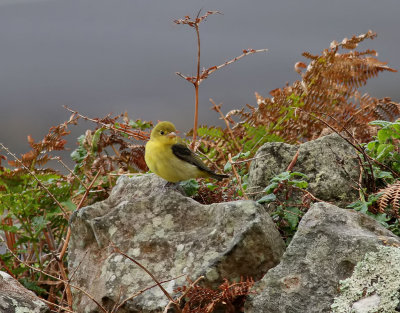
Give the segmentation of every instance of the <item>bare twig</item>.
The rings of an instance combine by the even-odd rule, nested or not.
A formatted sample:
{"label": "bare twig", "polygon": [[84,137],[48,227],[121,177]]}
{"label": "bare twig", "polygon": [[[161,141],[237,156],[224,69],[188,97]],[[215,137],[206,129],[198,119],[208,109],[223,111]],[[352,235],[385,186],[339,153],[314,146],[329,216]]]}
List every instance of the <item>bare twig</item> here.
{"label": "bare twig", "polygon": [[293,168],[297,161],[300,151],[300,149],[298,149],[295,155],[292,159],[291,163],[288,166],[286,170],[287,171],[292,171]]}
{"label": "bare twig", "polygon": [[[262,158],[268,155],[262,155],[260,156],[259,156],[247,159],[236,161],[233,162],[233,164],[239,164],[248,162]],[[255,188],[257,187],[252,187]]]}
{"label": "bare twig", "polygon": [[[54,257],[57,262],[59,268],[59,272],[61,275],[64,281],[68,281],[68,279],[64,266],[62,259],[58,258],[55,253],[56,253],[56,251],[54,239],[51,228],[47,224],[47,230],[43,232],[48,246]],[[67,297],[68,306],[71,310],[72,308],[72,294],[70,286],[67,283],[65,286],[65,290]]]}
{"label": "bare twig", "polygon": [[330,203],[330,202],[323,200],[320,199],[316,197],[310,192],[305,189],[303,189],[299,187],[292,185],[291,187],[294,189],[298,190],[308,195],[313,201],[320,202]]}
{"label": "bare twig", "polygon": [[[95,182],[100,174],[100,171],[98,171],[88,187],[85,192],[76,209],[77,210],[81,209],[81,208],[89,193]],[[66,238],[62,247],[59,257],[61,259],[63,258],[66,252],[70,239],[71,233],[71,229],[69,225],[67,233]]]}
{"label": "bare twig", "polygon": [[216,104],[213,100],[213,99],[210,98],[209,100],[213,105],[212,109],[219,113],[221,117],[221,119],[223,119],[227,128],[229,134],[235,146],[238,151],[241,151],[241,149],[238,143],[237,142],[235,137],[230,127],[229,121],[226,118],[222,112],[220,108],[221,108],[221,104],[217,105]]}
{"label": "bare twig", "polygon": [[57,157],[53,157],[52,160],[55,160],[59,162],[70,174],[74,176],[85,189],[87,189],[87,187],[83,181],[79,178],[79,176],[74,173],[62,160],[59,156],[55,156]]}
{"label": "bare twig", "polygon": [[249,199],[243,188],[241,181],[240,175],[238,173],[234,164],[230,153],[228,155],[228,159],[231,164],[232,168],[233,171],[237,181],[237,183],[242,193],[243,197],[247,200]]}
{"label": "bare twig", "polygon": [[[195,91],[195,113],[194,120],[193,137],[191,147],[194,148],[195,146],[196,139],[197,135],[198,123],[198,118],[199,96],[199,88],[201,75],[200,77],[200,58],[201,52],[199,28],[199,23],[201,22],[196,22],[195,25],[196,34],[197,38],[197,46],[198,50],[197,59],[197,74],[196,79],[194,83]],[[199,20],[199,16],[201,11],[200,9],[197,15],[196,21]]]}
{"label": "bare twig", "polygon": [[193,287],[197,285],[199,281],[205,278],[204,276],[201,276],[198,278],[192,283],[190,285],[185,291],[178,299],[178,303],[180,303],[182,300]]}
{"label": "bare twig", "polygon": [[[299,108],[294,108],[296,109],[307,114],[308,115],[313,117],[317,119],[340,136],[343,139],[347,142],[355,149],[363,155],[366,161],[367,161],[370,168],[373,186],[374,191],[376,189],[375,185],[375,181],[373,171],[372,165],[370,161],[370,157],[368,155],[362,147],[350,132],[344,126],[343,128],[348,135],[354,140],[355,140],[356,144],[355,144],[350,140],[344,136],[337,130],[328,123],[314,114],[308,112]],[[327,114],[320,112],[318,113],[326,115],[331,118],[337,122],[337,120]]]}
{"label": "bare twig", "polygon": [[207,159],[210,163],[211,164],[220,172],[222,172],[222,169],[214,162],[209,158],[207,154],[203,153],[199,150],[197,150],[196,153],[202,156]]}
{"label": "bare twig", "polygon": [[255,54],[255,53],[266,52],[269,50],[267,49],[257,49],[259,50],[251,49],[244,49],[242,54],[217,66],[214,66],[207,69],[203,70],[202,75],[202,79],[201,77],[199,84],[211,74],[216,71],[226,66],[231,64],[248,55]]}
{"label": "bare twig", "polygon": [[58,305],[50,301],[46,300],[42,298],[40,298],[40,300],[51,306],[55,306],[55,307],[59,308],[60,313],[62,311],[70,313],[79,313],[63,306]]}
{"label": "bare twig", "polygon": [[115,252],[120,254],[127,258],[137,265],[148,274],[159,287],[162,291],[164,294],[170,301],[175,302],[171,296],[164,288],[161,284],[149,270],[137,261],[123,252],[111,242],[110,243],[110,244],[113,248]]}
{"label": "bare twig", "polygon": [[170,301],[165,308],[163,312],[163,313],[167,313],[172,305],[177,306],[177,302],[179,304],[180,304],[182,300],[186,295],[193,287],[197,285],[197,284],[200,280],[204,279],[204,276],[200,276],[196,281],[191,283],[190,285],[185,291],[178,299],[176,302],[176,303]]}
{"label": "bare twig", "polygon": [[[75,111],[68,107],[64,105],[63,107],[67,110],[75,114],[81,118],[85,120],[93,122],[97,124],[99,124],[108,129],[109,129],[131,136],[137,140],[148,140],[150,136],[146,133],[142,131],[132,131],[122,127],[121,128],[117,128],[113,125],[107,124],[103,122],[99,119],[93,119],[88,117],[81,114],[77,111]],[[124,125],[119,125],[122,126]]]}
{"label": "bare twig", "polygon": [[[121,307],[128,301],[138,296],[146,291],[155,287],[159,286],[158,284],[154,284],[152,285],[134,293],[134,294],[123,300],[121,303],[114,307],[111,313],[117,312],[119,309]],[[181,277],[185,276],[185,274],[183,274],[176,277],[166,280],[161,281],[158,283],[162,284],[175,280]]]}

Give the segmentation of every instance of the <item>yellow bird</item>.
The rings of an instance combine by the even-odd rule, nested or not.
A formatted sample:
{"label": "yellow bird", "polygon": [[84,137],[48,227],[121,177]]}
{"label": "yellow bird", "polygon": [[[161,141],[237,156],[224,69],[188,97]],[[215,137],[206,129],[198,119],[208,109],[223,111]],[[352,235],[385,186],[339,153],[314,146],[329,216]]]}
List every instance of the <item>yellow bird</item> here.
{"label": "yellow bird", "polygon": [[145,149],[145,160],[150,170],[156,174],[169,182],[174,183],[187,180],[193,178],[210,177],[221,180],[230,176],[217,174],[207,167],[196,154],[191,151],[185,144],[181,142],[179,137],[177,136],[175,126],[170,122],[164,121],[158,123],[153,129],[151,133],[150,139],[147,143]]}

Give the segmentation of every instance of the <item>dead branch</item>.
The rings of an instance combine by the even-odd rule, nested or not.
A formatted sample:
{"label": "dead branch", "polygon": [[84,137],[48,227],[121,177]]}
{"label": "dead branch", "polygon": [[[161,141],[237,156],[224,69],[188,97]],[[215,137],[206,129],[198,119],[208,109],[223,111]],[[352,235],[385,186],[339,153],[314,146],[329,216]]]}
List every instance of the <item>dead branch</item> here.
{"label": "dead branch", "polygon": [[[95,176],[86,190],[76,209],[77,210],[81,209],[82,206],[89,193],[95,182],[100,174],[100,172],[97,172]],[[64,256],[68,247],[68,246],[70,239],[71,233],[71,229],[69,225],[67,233],[66,238],[62,247],[59,257],[59,259],[63,259]]]}
{"label": "dead branch", "polygon": [[164,288],[161,284],[149,270],[137,261],[123,252],[111,242],[110,243],[110,244],[116,253],[120,254],[126,258],[127,258],[137,265],[148,274],[159,287],[162,291],[164,294],[170,301],[175,302],[171,296]]}
{"label": "dead branch", "polygon": [[230,152],[228,155],[228,159],[231,164],[232,168],[233,171],[237,181],[237,183],[242,193],[243,197],[247,200],[249,200],[248,196],[246,194],[245,190],[244,190],[242,185],[240,176],[237,171],[235,165],[233,163],[232,158]]}
{"label": "dead branch", "polygon": [[72,109],[64,105],[63,107],[67,110],[75,114],[81,118],[85,120],[93,122],[97,124],[99,124],[106,128],[132,137],[137,140],[148,140],[150,136],[146,133],[142,131],[135,131],[127,130],[129,129],[122,127],[125,125],[121,125],[120,124],[121,128],[117,128],[113,125],[107,124],[103,122],[99,119],[96,119],[90,118],[79,113],[79,112]]}
{"label": "dead branch", "polygon": [[[119,304],[112,309],[111,313],[117,312],[126,302],[140,295],[146,291],[155,287],[159,286],[158,284],[154,284],[152,285],[134,293],[134,294],[125,299]],[[161,281],[158,283],[162,284],[175,280],[184,276],[185,276],[185,274],[181,274],[183,275],[180,275],[170,279]]]}

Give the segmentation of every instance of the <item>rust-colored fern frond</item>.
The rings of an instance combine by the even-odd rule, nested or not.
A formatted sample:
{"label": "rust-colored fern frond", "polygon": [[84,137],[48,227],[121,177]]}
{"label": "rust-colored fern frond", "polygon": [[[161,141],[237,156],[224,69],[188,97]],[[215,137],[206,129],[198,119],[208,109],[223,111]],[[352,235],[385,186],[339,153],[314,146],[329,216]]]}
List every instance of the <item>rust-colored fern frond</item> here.
{"label": "rust-colored fern frond", "polygon": [[398,219],[400,218],[400,181],[398,181],[394,183],[379,191],[379,192],[383,194],[379,197],[378,204],[380,212],[385,212],[386,209],[390,207],[390,213],[392,213],[392,215]]}
{"label": "rust-colored fern frond", "polygon": [[186,293],[186,301],[182,311],[184,313],[211,313],[217,308],[224,312],[234,313],[235,312],[241,312],[246,296],[252,293],[251,289],[254,285],[254,281],[251,277],[246,279],[242,278],[238,283],[230,283],[226,278],[224,281],[218,288],[218,290],[214,290],[209,288],[196,285],[189,287],[185,286],[177,289],[178,292],[182,293]]}
{"label": "rust-colored fern frond", "polygon": [[8,161],[9,165],[10,165],[16,168],[15,174],[20,173],[25,173],[24,165],[27,168],[32,168],[36,165],[41,166],[45,165],[51,158],[48,153],[55,150],[64,150],[67,141],[62,138],[70,134],[68,127],[69,124],[76,124],[78,117],[74,115],[72,115],[69,120],[59,125],[50,128],[49,131],[41,141],[36,142],[30,134],[27,138],[29,144],[32,149],[26,153],[21,155],[20,161]]}
{"label": "rust-colored fern frond", "polygon": [[[399,105],[389,98],[377,99],[367,95],[360,96],[358,89],[366,84],[368,80],[382,72],[394,72],[394,70],[376,58],[377,53],[373,50],[358,51],[354,50],[360,42],[366,39],[372,39],[377,35],[371,31],[359,36],[354,36],[350,39],[345,39],[340,43],[332,42],[329,49],[324,49],[320,55],[313,55],[306,52],[302,54],[311,62],[307,65],[301,62],[296,63],[295,69],[301,74],[302,78],[291,85],[271,91],[271,98],[266,98],[256,94],[258,108],[252,110],[246,115],[240,112],[234,114],[242,120],[255,126],[263,125],[269,130],[289,142],[296,142],[313,139],[326,127],[316,119],[310,119],[310,115],[295,111],[297,107],[306,112],[312,113],[316,112],[325,113],[334,118],[328,121],[332,126],[339,130],[344,127],[351,129],[357,139],[365,141],[371,138],[370,129],[364,127],[372,120],[383,117],[388,120],[395,120],[400,114]],[[306,68],[305,72],[301,73],[302,68]],[[343,53],[342,49],[350,50]],[[325,119],[326,115],[320,117]]]}
{"label": "rust-colored fern frond", "polygon": [[378,118],[382,120],[387,120],[391,121],[395,119],[393,118],[396,117],[400,116],[400,104],[392,101],[390,97],[386,97],[382,99],[379,99],[377,104],[376,104],[374,112],[377,117]]}

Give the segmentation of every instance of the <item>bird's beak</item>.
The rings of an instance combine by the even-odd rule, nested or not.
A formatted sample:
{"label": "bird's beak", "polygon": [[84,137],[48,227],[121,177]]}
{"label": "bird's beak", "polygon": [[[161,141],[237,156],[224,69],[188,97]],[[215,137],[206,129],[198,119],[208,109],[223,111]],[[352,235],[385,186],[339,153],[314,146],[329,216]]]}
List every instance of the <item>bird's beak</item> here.
{"label": "bird's beak", "polygon": [[170,138],[174,138],[178,135],[174,132],[172,132],[168,134],[167,137]]}

